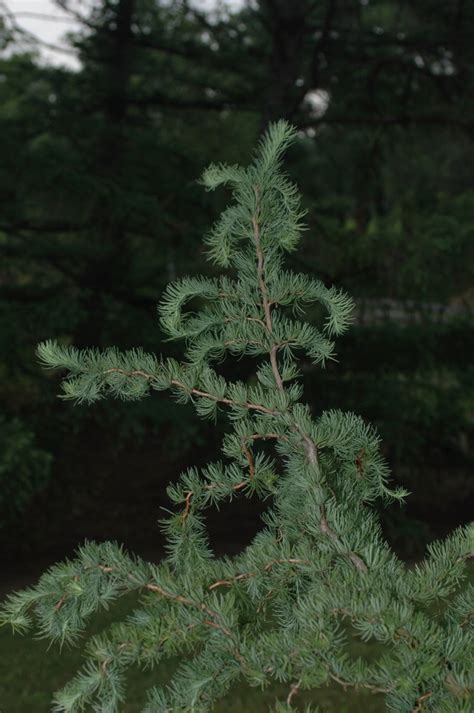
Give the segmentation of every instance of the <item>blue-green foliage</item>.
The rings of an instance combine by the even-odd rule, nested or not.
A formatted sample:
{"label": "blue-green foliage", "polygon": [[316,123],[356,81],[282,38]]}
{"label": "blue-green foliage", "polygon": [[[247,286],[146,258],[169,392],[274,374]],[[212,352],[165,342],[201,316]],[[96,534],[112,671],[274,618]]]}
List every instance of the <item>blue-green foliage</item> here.
{"label": "blue-green foliage", "polygon": [[[186,341],[185,361],[161,359],[137,349],[129,352],[78,350],[47,341],[37,350],[45,367],[66,369],[63,398],[92,402],[106,395],[132,400],[168,388],[179,402],[192,401],[198,414],[205,418],[226,414],[231,424],[222,446],[222,459],[201,469],[189,468],[167,491],[176,511],[162,523],[168,540],[168,557],[158,566],[131,557],[115,544],[85,544],[73,561],[56,565],[32,588],[11,596],[2,610],[2,621],[23,632],[36,620],[41,635],[61,644],[75,641],[85,631],[91,614],[132,590],[143,593],[139,609],[88,642],[84,669],[55,696],[55,711],[69,713],[89,710],[117,713],[126,695],[126,671],[130,665],[153,667],[166,657],[182,655],[182,663],[168,684],[159,681],[149,693],[144,713],[205,713],[240,679],[261,688],[276,680],[288,684],[288,699],[275,703],[274,713],[295,712],[299,691],[316,688],[334,681],[346,688],[363,688],[384,694],[388,712],[466,713],[472,709],[474,659],[472,643],[473,587],[456,594],[466,574],[466,561],[474,552],[472,529],[459,528],[447,540],[432,545],[424,562],[409,572],[384,540],[373,504],[376,500],[402,501],[406,492],[389,487],[389,471],[380,453],[377,433],[356,414],[332,410],[315,417],[303,403],[296,358],[301,353],[320,365],[334,356],[332,337],[344,332],[350,322],[351,300],[342,292],[308,276],[291,274],[283,268],[283,254],[295,248],[302,228],[298,192],[281,170],[282,153],[295,137],[295,131],[282,121],[270,127],[251,166],[210,166],[202,180],[209,190],[226,183],[233,189],[234,203],[226,210],[206,240],[210,258],[231,273],[216,279],[186,278],[169,285],[160,306],[161,323],[169,338]],[[216,558],[209,545],[203,511],[240,495],[269,499],[262,529],[240,556]],[[214,366],[227,355],[258,357],[255,383],[227,382]],[[348,636],[384,643],[387,652],[376,662],[348,656]],[[304,321],[306,306],[319,302],[328,316],[318,328]],[[443,613],[434,614],[427,606],[455,595]]]}

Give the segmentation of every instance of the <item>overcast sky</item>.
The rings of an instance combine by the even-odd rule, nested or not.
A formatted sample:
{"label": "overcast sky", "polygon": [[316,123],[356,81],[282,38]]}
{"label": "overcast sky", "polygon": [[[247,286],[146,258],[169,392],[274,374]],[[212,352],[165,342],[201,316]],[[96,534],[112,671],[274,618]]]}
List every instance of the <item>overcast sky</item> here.
{"label": "overcast sky", "polygon": [[[76,29],[76,24],[67,13],[63,12],[52,0],[0,0],[0,10],[9,11],[15,18],[16,24],[21,28],[26,30],[44,42],[52,45],[66,48],[67,46],[63,39],[66,32]],[[65,64],[69,66],[77,67],[78,63],[74,56],[68,53],[58,51],[42,46],[41,51],[42,58],[46,61],[56,64]]]}
{"label": "overcast sky", "polygon": [[[63,40],[65,33],[75,30],[77,26],[71,16],[59,8],[53,0],[0,0],[0,12],[7,12],[14,16],[16,24],[38,38],[44,43],[57,47],[62,47],[67,50],[67,43]],[[73,67],[78,67],[78,61],[71,52],[58,50],[51,47],[42,46],[41,55],[44,60],[56,64],[61,64]],[[195,0],[194,4],[202,8],[212,7],[219,0]],[[75,0],[77,9],[86,8],[93,0]],[[236,7],[243,4],[243,0],[227,0],[226,4]]]}

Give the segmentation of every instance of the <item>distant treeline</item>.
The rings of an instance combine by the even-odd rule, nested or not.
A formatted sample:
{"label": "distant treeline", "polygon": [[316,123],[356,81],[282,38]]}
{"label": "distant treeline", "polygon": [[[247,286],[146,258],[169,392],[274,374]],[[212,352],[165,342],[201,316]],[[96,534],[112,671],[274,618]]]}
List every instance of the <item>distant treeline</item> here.
{"label": "distant treeline", "polygon": [[[211,272],[201,241],[226,199],[206,194],[196,181],[209,161],[245,162],[257,136],[270,120],[284,116],[300,128],[300,139],[288,154],[288,169],[303,193],[309,228],[292,266],[345,288],[359,304],[356,324],[337,346],[339,361],[324,372],[305,371],[307,397],[314,409],[337,408],[356,410],[378,426],[395,477],[413,492],[407,509],[386,515],[387,533],[403,547],[415,549],[434,534],[472,516],[474,408],[473,325],[474,291],[474,5],[437,0],[352,2],[264,0],[206,13],[195,3],[148,0],[97,0],[83,16],[69,2],[60,4],[74,13],[81,29],[68,41],[82,62],[79,72],[42,64],[9,14],[0,25],[5,55],[0,61],[0,402],[0,509],[5,556],[36,553],[85,536],[128,538],[140,531],[145,541],[157,522],[146,493],[154,492],[161,505],[164,486],[187,462],[216,449],[220,426],[196,425],[187,410],[158,397],[134,405],[117,403],[75,408],[56,399],[58,375],[40,371],[34,354],[36,343],[49,337],[80,346],[138,346],[175,355],[177,347],[162,342],[155,306],[167,282],[181,275]],[[97,515],[95,504],[109,492],[118,509]],[[242,362],[221,367],[245,379],[246,365]]]}

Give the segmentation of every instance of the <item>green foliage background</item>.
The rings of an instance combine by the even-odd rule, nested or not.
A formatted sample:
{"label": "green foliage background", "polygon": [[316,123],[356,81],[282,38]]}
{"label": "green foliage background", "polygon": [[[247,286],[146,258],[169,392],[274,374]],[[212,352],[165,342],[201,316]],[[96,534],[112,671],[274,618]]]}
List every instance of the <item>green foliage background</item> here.
{"label": "green foliage background", "polygon": [[[345,3],[281,0],[244,3],[241,9],[208,15],[184,2],[168,3],[155,0],[97,0],[71,40],[82,62],[79,72],[42,64],[21,37],[13,19],[5,14],[1,27],[3,47],[14,52],[0,60],[0,398],[3,418],[0,423],[1,523],[4,558],[34,557],[40,552],[68,551],[85,537],[112,537],[143,547],[160,548],[156,520],[166,484],[185,465],[204,461],[220,438],[212,426],[196,424],[192,415],[158,399],[126,407],[117,403],[70,410],[55,398],[56,384],[41,373],[33,355],[36,343],[53,335],[64,343],[173,351],[171,345],[162,345],[155,306],[167,282],[181,275],[212,272],[203,259],[199,242],[225,199],[202,194],[195,180],[209,160],[233,163],[247,154],[267,120],[284,116],[301,128],[300,140],[288,157],[288,169],[301,188],[312,223],[293,266],[347,289],[366,312],[341,343],[339,361],[321,375],[307,367],[308,397],[317,412],[331,406],[358,412],[378,427],[396,480],[412,491],[406,514],[393,509],[384,515],[389,535],[408,556],[418,555],[425,541],[472,517],[473,415],[472,314],[474,281],[473,98],[474,10],[470,4],[437,0],[349,2]],[[371,305],[403,304],[402,317],[384,308],[374,317]],[[254,514],[239,513],[243,534],[255,526]],[[245,378],[245,361],[225,367]],[[215,538],[223,545],[226,527],[220,523]],[[61,5],[77,11],[72,1]]]}

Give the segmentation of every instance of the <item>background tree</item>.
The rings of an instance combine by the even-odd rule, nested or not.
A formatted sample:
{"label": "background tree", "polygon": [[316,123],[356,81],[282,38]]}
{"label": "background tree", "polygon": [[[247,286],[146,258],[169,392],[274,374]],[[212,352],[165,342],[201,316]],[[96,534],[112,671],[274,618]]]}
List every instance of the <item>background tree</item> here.
{"label": "background tree", "polygon": [[[33,500],[24,524],[17,522],[4,548],[16,557],[19,544],[72,547],[82,536],[87,518],[99,528],[97,505],[118,477],[110,534],[124,540],[135,535],[120,528],[126,508],[134,501],[139,518],[141,492],[149,488],[159,502],[165,479],[157,484],[153,456],[159,449],[163,471],[175,470],[187,456],[174,440],[176,418],[194,455],[201,459],[213,442],[212,434],[185,415],[144,402],[129,409],[105,403],[92,412],[82,409],[72,422],[68,412],[54,397],[54,386],[40,377],[33,356],[34,345],[54,331],[76,344],[155,347],[159,334],[150,334],[147,325],[164,284],[178,274],[206,271],[198,241],[213,212],[222,206],[220,197],[203,199],[194,183],[209,155],[233,163],[248,149],[269,119],[286,115],[304,132],[304,139],[289,154],[289,170],[302,187],[304,206],[310,209],[312,237],[292,266],[345,286],[357,298],[359,327],[341,341],[342,365],[328,371],[328,388],[313,370],[308,372],[308,399],[332,397],[331,403],[363,413],[380,428],[395,475],[415,493],[409,510],[412,521],[404,543],[412,541],[413,525],[449,529],[472,504],[472,405],[466,394],[472,393],[472,332],[469,307],[472,303],[472,120],[472,61],[473,13],[468,3],[412,2],[261,2],[205,13],[194,4],[133,0],[95,2],[87,14],[77,3],[57,3],[77,18],[79,30],[70,41],[82,60],[79,72],[41,66],[32,53],[2,58],[0,95],[2,134],[0,268],[1,395],[5,411],[5,438],[13,418],[30,437],[31,449],[54,455],[51,485]],[[90,499],[79,500],[77,482],[95,465]],[[66,529],[60,513],[62,499],[75,500],[76,514]],[[4,41],[9,48],[19,35],[11,16],[4,16]],[[139,457],[142,464],[134,495],[125,475]],[[435,484],[431,503],[420,485],[427,479]],[[364,348],[368,338],[373,346],[371,359]],[[244,360],[239,366],[243,379],[249,370]],[[95,463],[94,450],[103,454],[103,462]],[[153,534],[144,532],[142,546]]]}

